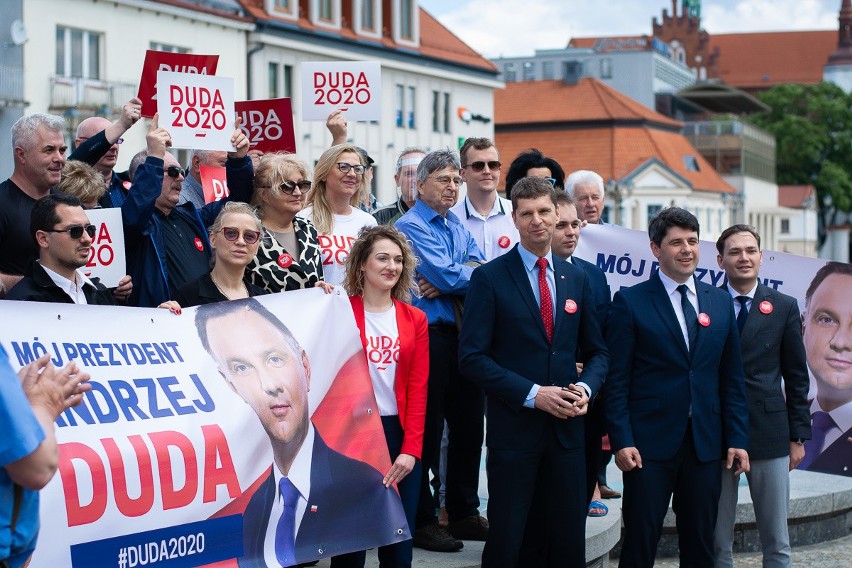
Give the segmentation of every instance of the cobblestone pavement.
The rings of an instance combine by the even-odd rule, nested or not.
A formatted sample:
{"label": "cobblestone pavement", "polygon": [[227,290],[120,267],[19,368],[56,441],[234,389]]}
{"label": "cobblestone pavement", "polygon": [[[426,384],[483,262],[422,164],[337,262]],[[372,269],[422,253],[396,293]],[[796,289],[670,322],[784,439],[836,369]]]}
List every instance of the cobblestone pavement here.
{"label": "cobblestone pavement", "polygon": [[[852,564],[852,534],[843,538],[793,549],[793,567],[798,568],[849,568]],[[762,566],[762,558],[761,553],[739,553],[734,555],[734,568],[749,568]],[[657,559],[655,566],[661,568],[677,568],[679,564],[676,558]],[[612,562],[617,565],[617,560]]]}

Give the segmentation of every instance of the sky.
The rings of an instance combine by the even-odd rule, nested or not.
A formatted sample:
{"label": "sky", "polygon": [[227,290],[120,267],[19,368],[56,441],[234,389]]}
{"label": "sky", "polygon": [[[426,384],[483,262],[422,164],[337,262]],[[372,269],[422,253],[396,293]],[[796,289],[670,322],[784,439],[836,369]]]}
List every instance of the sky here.
{"label": "sky", "polygon": [[[488,57],[532,55],[535,49],[564,48],[571,37],[651,34],[651,18],[661,19],[663,8],[671,10],[671,0],[420,0],[420,5],[473,48]],[[702,27],[710,33],[837,29],[841,0],[702,0],[701,5]]]}

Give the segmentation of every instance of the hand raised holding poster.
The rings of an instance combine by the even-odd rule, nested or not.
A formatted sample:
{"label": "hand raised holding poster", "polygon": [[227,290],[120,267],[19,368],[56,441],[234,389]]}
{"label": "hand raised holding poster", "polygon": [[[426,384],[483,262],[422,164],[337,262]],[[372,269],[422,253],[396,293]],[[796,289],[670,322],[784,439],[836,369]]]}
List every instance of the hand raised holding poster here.
{"label": "hand raised holding poster", "polygon": [[158,114],[163,126],[171,133],[173,147],[208,150],[226,150],[230,152],[236,150],[231,141],[231,121],[234,114],[233,78],[215,77],[193,74],[159,71],[156,76],[160,94],[158,98]]}
{"label": "hand raised holding poster", "polygon": [[364,121],[381,120],[381,65],[377,62],[306,62],[301,64],[302,74],[303,96],[302,119],[308,121],[325,120],[331,112],[337,109],[346,111],[348,119]]}

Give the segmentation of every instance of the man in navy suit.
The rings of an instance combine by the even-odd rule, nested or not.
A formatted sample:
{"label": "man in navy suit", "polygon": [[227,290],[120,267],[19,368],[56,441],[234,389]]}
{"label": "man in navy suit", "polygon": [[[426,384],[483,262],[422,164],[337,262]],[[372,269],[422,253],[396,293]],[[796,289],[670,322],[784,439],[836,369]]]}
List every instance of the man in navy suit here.
{"label": "man in navy suit", "polygon": [[[583,269],[589,277],[596,310],[601,329],[604,330],[611,303],[611,292],[604,272],[594,264],[573,256],[580,237],[581,224],[574,201],[568,194],[560,191],[557,195],[558,220],[553,234],[552,243],[553,254]],[[587,497],[592,509],[600,508],[600,503],[590,504],[596,498],[619,498],[621,494],[609,488],[606,483],[606,465],[612,457],[608,450],[605,456],[600,442],[606,431],[602,391],[590,404],[589,411],[585,419],[585,444]],[[583,358],[581,353],[577,372],[581,372]],[[601,494],[595,497],[595,488],[599,483]]]}
{"label": "man in navy suit", "polygon": [[333,567],[363,567],[365,548],[411,539],[398,493],[382,485],[382,475],[368,464],[352,459],[329,448],[309,421],[308,394],[310,383],[310,366],[306,354],[285,325],[254,298],[204,305],[196,313],[196,324],[202,344],[214,360],[230,388],[253,409],[267,433],[273,450],[274,464],[247,506],[244,516],[244,552],[238,563],[243,567],[288,566],[315,559],[332,557]]}
{"label": "man in navy suit", "polygon": [[[459,366],[465,375],[482,386],[487,393],[487,460],[490,532],[482,556],[482,567],[543,566],[584,567],[586,503],[583,417],[589,401],[602,386],[607,370],[606,354],[587,273],[551,254],[551,238],[557,220],[555,191],[544,178],[527,178],[520,180],[512,189],[513,219],[520,236],[520,244],[507,253],[474,270],[465,307],[459,347]],[[585,364],[580,382],[576,369],[578,351],[584,354]],[[528,515],[534,501],[538,515]]]}
{"label": "man in navy suit", "polygon": [[737,473],[749,470],[747,408],[738,330],[729,293],[694,279],[699,253],[699,224],[694,215],[681,208],[668,208],[655,215],[649,226],[650,246],[660,268],[649,280],[616,293],[607,326],[610,366],[606,392],[608,430],[618,466],[624,473],[623,517],[625,529],[619,567],[652,567],[671,496],[678,530],[681,566],[712,567],[714,563],[713,535],[720,494],[719,460],[726,459],[726,466]]}

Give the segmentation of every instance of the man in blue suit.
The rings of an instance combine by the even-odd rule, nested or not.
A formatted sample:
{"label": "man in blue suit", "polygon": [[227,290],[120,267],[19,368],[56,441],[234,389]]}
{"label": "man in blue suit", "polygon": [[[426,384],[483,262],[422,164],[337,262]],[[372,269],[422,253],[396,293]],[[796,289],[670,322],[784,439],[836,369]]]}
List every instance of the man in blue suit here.
{"label": "man in blue suit", "polygon": [[[589,401],[602,386],[607,370],[606,354],[587,273],[551,254],[551,238],[557,220],[555,191],[544,178],[525,178],[512,187],[513,217],[521,242],[509,252],[472,271],[459,342],[459,367],[466,376],[483,387],[487,395],[487,460],[490,532],[482,556],[482,567],[545,566],[584,567],[586,503],[583,417]],[[584,354],[585,364],[580,382],[576,367],[578,351]],[[528,515],[534,501],[538,515]]]}
{"label": "man in blue suit", "polygon": [[610,352],[610,371],[607,382],[606,399],[609,434],[618,467],[624,472],[623,514],[625,529],[619,567],[652,567],[671,496],[678,529],[681,566],[710,567],[714,565],[713,535],[720,493],[719,463],[722,458],[735,473],[749,471],[747,408],[739,335],[730,294],[694,279],[699,253],[699,224],[694,215],[681,208],[667,208],[656,215],[649,225],[650,247],[659,264],[659,270],[649,280],[615,294],[607,328],[607,341]]}
{"label": "man in blue suit", "polygon": [[202,344],[214,360],[230,388],[252,408],[269,437],[274,459],[271,469],[251,498],[244,515],[243,556],[239,560],[240,567],[289,566],[302,562],[331,557],[333,568],[363,568],[366,548],[411,539],[398,493],[382,485],[383,476],[370,465],[348,457],[329,448],[309,420],[308,393],[310,386],[310,367],[307,356],[288,328],[256,299],[248,299],[204,305],[197,310],[195,321]]}

